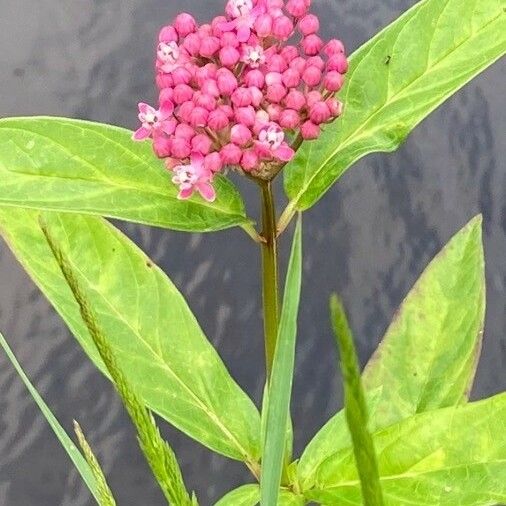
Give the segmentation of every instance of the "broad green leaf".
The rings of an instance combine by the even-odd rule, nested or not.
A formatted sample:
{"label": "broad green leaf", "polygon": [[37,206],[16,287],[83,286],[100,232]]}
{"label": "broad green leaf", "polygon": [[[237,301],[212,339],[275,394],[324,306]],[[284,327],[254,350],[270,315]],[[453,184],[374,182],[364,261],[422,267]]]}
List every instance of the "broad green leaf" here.
{"label": "broad green leaf", "polygon": [[[109,342],[109,338],[102,331],[92,308],[88,294],[83,290],[77,277],[76,269],[70,264],[69,260],[63,252],[51,229],[45,220],[40,220],[41,227],[52,252],[79,307],[82,319],[87,328],[95,346],[137,431],[138,441],[154,476],[159,484],[164,495],[169,503],[181,506],[192,506],[192,501],[186,489],[179,464],[171,447],[161,436],[155,421],[151,413],[144,405],[119,365]],[[97,481],[101,486],[105,480],[99,471]],[[92,457],[90,467],[94,470],[98,469]],[[107,499],[111,498],[107,485],[105,491]],[[85,456],[89,457],[89,452],[85,452]]]}
{"label": "broad green leaf", "polygon": [[336,296],[332,296],[330,303],[331,319],[333,328],[340,354],[340,361],[344,384],[345,410],[347,425],[351,435],[356,466],[360,480],[360,486],[364,504],[368,506],[383,506],[384,502],[379,477],[378,467],[374,445],[371,435],[368,429],[368,421],[369,417],[361,377],[359,363],[353,339],[344,308]]}
{"label": "broad green leaf", "polygon": [[77,421],[74,421],[74,431],[77,437],[84,456],[95,479],[99,497],[100,506],[116,506],[116,502],[108,484],[104,473],[97,458],[94,453]]}
{"label": "broad green leaf", "polygon": [[485,308],[484,260],[481,233],[481,218],[479,215],[453,237],[447,245],[428,266],[406,298],[388,330],[382,342],[366,367],[363,376],[365,388],[371,390],[382,387],[382,397],[376,412],[374,424],[377,428],[384,427],[416,413],[465,402],[471,388],[481,348]]}
{"label": "broad green leaf", "polygon": [[0,344],[21,379],[47,421],[85,483],[99,505],[101,503],[101,496],[94,476],[87,462],[60,424],[47,405],[30,381],[18,361],[2,334],[0,332]]}
{"label": "broad green leaf", "polygon": [[319,140],[304,143],[291,164],[285,168],[285,189],[291,201],[281,220],[284,226],[296,210],[304,210],[315,204],[338,178],[355,162],[369,153],[393,151],[402,143],[411,130],[444,101],[475,76],[502,56],[506,50],[506,17],[503,0],[425,0],[420,2],[353,54],[346,84],[340,95],[345,107],[343,116],[327,128]]}
{"label": "broad green leaf", "polygon": [[297,321],[301,287],[302,253],[301,221],[299,217],[294,237],[288,269],[277,341],[269,387],[269,392],[267,406],[267,416],[264,447],[262,458],[261,489],[261,506],[271,506],[277,504],[285,454],[286,431],[289,421],[290,401],[294,369],[296,335],[297,331]]}
{"label": "broad green leaf", "polygon": [[[506,394],[502,394],[483,401],[422,413],[380,431],[373,437],[378,457],[380,477],[386,504],[390,506],[416,505],[421,506],[482,506],[506,503]],[[344,504],[361,506],[360,488],[352,452],[349,448],[330,457],[319,467],[315,489],[306,493],[307,498],[327,505]]]}
{"label": "broad green leaf", "polygon": [[[75,271],[80,285],[90,297],[98,323],[110,340],[110,344],[121,368],[146,405],[181,430],[215,451],[253,464],[260,456],[260,417],[253,403],[232,379],[217,353],[207,340],[184,299],[164,273],[127,238],[111,225],[101,218],[62,214],[48,213],[44,216],[62,251]],[[80,316],[78,307],[52,255],[39,224],[37,212],[18,209],[0,209],[0,231],[21,263],[61,315],[92,360],[105,372],[105,367]]]}
{"label": "broad green leaf", "polygon": [[[325,459],[339,450],[350,447],[352,443],[346,424],[345,412],[342,410],[336,414],[323,426],[306,447],[297,465],[297,476],[302,488],[306,489],[311,487],[311,480],[314,476],[317,468]],[[380,388],[366,394],[366,399],[370,415],[369,420],[374,419],[375,413],[381,397],[382,389]]]}
{"label": "broad green leaf", "polygon": [[[230,492],[214,505],[216,506],[256,506],[260,500],[260,487],[254,483],[249,485],[245,485]],[[281,489],[277,506],[303,506],[307,503],[302,496],[298,496],[287,490]]]}
{"label": "broad green leaf", "polygon": [[112,126],[70,119],[42,117],[0,119],[0,205],[36,209],[95,214],[183,231],[201,232],[223,229],[237,225],[247,226],[243,202],[235,187],[223,177],[216,178],[217,197],[215,203],[208,203],[198,195],[184,202],[177,199],[177,189],[172,183],[163,163],[155,157],[149,142],[137,143],[132,140],[130,131]]}

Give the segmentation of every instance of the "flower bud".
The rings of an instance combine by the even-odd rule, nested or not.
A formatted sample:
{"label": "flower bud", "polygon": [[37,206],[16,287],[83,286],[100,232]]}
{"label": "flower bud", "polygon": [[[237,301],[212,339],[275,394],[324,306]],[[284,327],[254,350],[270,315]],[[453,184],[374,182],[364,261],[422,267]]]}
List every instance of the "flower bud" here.
{"label": "flower bud", "polygon": [[285,16],[281,16],[275,19],[274,19],[272,31],[273,35],[278,39],[282,41],[288,40],[292,36],[294,29],[293,23],[290,18]]}
{"label": "flower bud", "polygon": [[208,135],[202,134],[198,134],[191,140],[192,151],[199,152],[204,155],[206,155],[210,152],[212,145],[212,141]]}
{"label": "flower bud", "polygon": [[270,72],[266,74],[265,78],[265,82],[267,86],[271,86],[275,84],[282,84],[283,80],[283,78],[282,74],[275,72]]}
{"label": "flower bud", "polygon": [[173,103],[174,92],[173,88],[165,88],[160,91],[159,98],[159,102],[161,106],[163,106],[170,102],[171,103]]}
{"label": "flower bud", "polygon": [[255,107],[259,107],[262,102],[264,98],[264,94],[263,93],[259,88],[255,87],[250,87],[249,89],[251,93],[252,101],[252,105]]}
{"label": "flower bud", "polygon": [[214,152],[207,155],[204,160],[204,166],[206,170],[213,173],[218,172],[223,168],[223,162],[219,153],[218,152]]}
{"label": "flower bud", "polygon": [[194,91],[191,87],[185,84],[178,84],[174,89],[174,102],[177,104],[182,104],[185,102],[192,100]]}
{"label": "flower bud", "polygon": [[299,22],[298,26],[303,36],[311,35],[317,33],[320,27],[320,23],[318,17],[312,14],[308,14],[302,18]]}
{"label": "flower bud", "polygon": [[268,61],[268,65],[269,71],[274,72],[283,73],[288,67],[288,65],[285,59],[280,55],[275,54],[270,57]]}
{"label": "flower bud", "polygon": [[230,121],[234,116],[234,111],[232,107],[228,105],[222,105],[219,107],[219,111],[220,110],[226,114]]}
{"label": "flower bud", "polygon": [[321,38],[317,34],[313,34],[305,37],[301,44],[306,55],[311,56],[317,56],[322,49],[324,44]]}
{"label": "flower bud", "polygon": [[241,161],[241,166],[246,172],[250,172],[258,167],[259,163],[259,158],[254,150],[250,149],[251,150],[246,150],[242,156]]}
{"label": "flower bud", "polygon": [[174,85],[185,84],[189,84],[191,80],[191,73],[184,67],[178,67],[172,72],[172,76],[174,84]]}
{"label": "flower bud", "polygon": [[176,18],[174,22],[174,26],[178,33],[180,37],[185,37],[191,33],[195,32],[197,25],[195,19],[190,14],[186,13],[180,13]]}
{"label": "flower bud", "polygon": [[267,88],[267,93],[266,95],[268,100],[272,103],[280,103],[287,94],[287,90],[283,84],[273,84]]}
{"label": "flower bud", "polygon": [[312,56],[314,57],[309,57],[307,61],[307,66],[314,66],[318,68],[323,72],[325,68],[325,63],[323,59],[319,56]]}
{"label": "flower bud", "polygon": [[251,105],[252,101],[252,96],[250,90],[246,88],[237,88],[232,95],[232,100],[233,104],[237,107],[243,107]]}
{"label": "flower bud", "polygon": [[217,81],[213,79],[209,79],[211,80],[206,81],[201,88],[202,93],[217,98],[220,96],[220,91],[218,87]]}
{"label": "flower bud", "polygon": [[194,101],[190,100],[181,105],[179,108],[178,113],[179,118],[183,121],[187,123],[190,123],[191,114],[195,107]]}
{"label": "flower bud", "polygon": [[190,115],[190,123],[194,128],[206,126],[209,115],[209,111],[201,107],[195,107]]}
{"label": "flower bud", "polygon": [[225,128],[229,125],[229,121],[228,117],[223,110],[217,109],[210,112],[208,119],[208,125],[212,130],[216,132],[221,130]]}
{"label": "flower bud", "polygon": [[320,101],[312,105],[310,109],[310,116],[309,114],[310,119],[314,124],[319,125],[328,121],[331,117],[331,112],[329,108],[325,102]]}
{"label": "flower bud", "polygon": [[220,50],[219,57],[222,64],[227,67],[232,67],[236,65],[239,61],[241,57],[239,51],[235,48],[231,46],[225,46]]}
{"label": "flower bud", "polygon": [[217,85],[220,92],[223,96],[231,96],[233,92],[237,89],[238,85],[237,79],[233,73],[227,69],[221,69],[217,75]]}
{"label": "flower bud", "polygon": [[346,73],[348,69],[348,61],[344,53],[338,53],[331,56],[327,63],[327,69],[330,71],[336,71],[342,74]]}
{"label": "flower bud", "polygon": [[346,52],[343,44],[340,40],[334,39],[333,39],[327,43],[324,49],[324,53],[328,56],[330,57],[337,54]]}
{"label": "flower bud", "polygon": [[172,156],[181,160],[188,157],[191,153],[191,146],[189,141],[183,138],[172,138],[171,148]]}
{"label": "flower bud", "polygon": [[162,28],[159,34],[159,42],[169,43],[170,42],[178,42],[179,37],[178,36],[176,29],[172,26],[169,25]]}
{"label": "flower bud", "polygon": [[331,71],[325,76],[324,83],[325,89],[332,92],[338,92],[342,87],[344,82],[344,78],[339,72],[335,71]]}
{"label": "flower bud", "polygon": [[267,108],[267,113],[269,114],[269,118],[270,120],[275,122],[279,120],[281,113],[283,109],[280,105],[276,104],[270,104]]}
{"label": "flower bud", "polygon": [[284,102],[287,108],[292,109],[296,111],[300,111],[302,109],[306,106],[306,99],[303,93],[297,90],[291,90],[286,97]]}
{"label": "flower bud", "polygon": [[235,119],[237,123],[242,124],[248,127],[254,126],[256,119],[255,109],[251,105],[246,107],[240,107],[235,110]]}
{"label": "flower bud", "polygon": [[286,109],[282,111],[279,119],[279,123],[281,127],[288,129],[293,129],[297,128],[300,124],[300,116],[297,111],[290,109]]}
{"label": "flower bud", "polygon": [[314,66],[309,66],[304,72],[302,76],[303,81],[309,86],[312,87],[318,86],[320,83],[322,78],[322,74],[321,70]]}
{"label": "flower bud", "polygon": [[288,88],[295,88],[299,86],[301,80],[301,76],[297,70],[292,68],[288,68],[283,74],[282,78],[284,85]]}
{"label": "flower bud", "polygon": [[223,47],[228,46],[233,47],[237,49],[239,47],[240,43],[237,38],[236,34],[233,32],[225,32],[220,38],[222,48]]}
{"label": "flower bud", "polygon": [[156,77],[156,83],[159,89],[170,88],[174,86],[172,75],[163,73],[158,73]]}
{"label": "flower bud", "polygon": [[262,14],[256,19],[254,27],[256,32],[259,37],[263,38],[267,37],[271,34],[273,26],[273,20],[270,14]]}
{"label": "flower bud", "polygon": [[290,68],[294,68],[296,70],[302,75],[307,66],[307,62],[304,58],[299,56],[293,59],[290,64]]}
{"label": "flower bud", "polygon": [[285,60],[289,65],[295,58],[299,56],[299,52],[297,48],[294,46],[285,46],[281,51],[281,55]]}
{"label": "flower bud", "polygon": [[289,0],[286,5],[287,11],[293,16],[297,18],[303,17],[307,12],[308,6],[305,0]]}
{"label": "flower bud", "polygon": [[161,158],[165,158],[171,156],[172,152],[172,140],[167,137],[163,136],[155,136],[153,144],[153,150],[157,157]]}
{"label": "flower bud", "polygon": [[187,36],[184,41],[183,44],[184,49],[192,56],[196,56],[199,54],[201,45],[201,39],[196,33],[192,33]]}
{"label": "flower bud", "polygon": [[242,157],[242,152],[241,148],[234,144],[231,143],[226,145],[221,149],[220,153],[222,160],[225,164],[232,165],[238,165]]}
{"label": "flower bud", "polygon": [[246,126],[241,124],[237,124],[232,127],[231,132],[231,142],[239,146],[244,146],[250,142],[252,138],[252,134],[250,130]]}
{"label": "flower bud", "polygon": [[206,58],[210,58],[216,54],[220,48],[220,40],[216,37],[210,36],[203,39],[201,43],[200,51],[200,55]]}
{"label": "flower bud", "polygon": [[214,18],[213,19],[211,23],[212,31],[212,35],[216,37],[221,38],[224,34],[222,27],[223,24],[228,22],[225,16],[218,16]]}
{"label": "flower bud", "polygon": [[191,141],[191,140],[196,134],[195,130],[192,127],[185,123],[180,123],[176,128],[175,135],[176,137],[185,139],[186,140]]}
{"label": "flower bud", "polygon": [[254,69],[247,72],[244,77],[244,81],[247,87],[251,87],[253,86],[259,88],[263,88],[265,82],[265,78],[264,73],[257,69]]}
{"label": "flower bud", "polygon": [[307,94],[306,99],[308,107],[311,108],[314,104],[323,100],[322,94],[318,91],[317,90],[313,90]]}
{"label": "flower bud", "polygon": [[217,102],[216,98],[211,95],[198,91],[194,93],[193,100],[196,106],[204,108],[210,111],[215,110],[217,106]]}
{"label": "flower bud", "polygon": [[307,121],[302,125],[301,130],[301,134],[304,140],[312,140],[316,139],[320,136],[321,130],[319,126],[314,124],[310,121]]}
{"label": "flower bud", "polygon": [[334,118],[338,117],[342,114],[343,106],[342,102],[332,97],[326,100],[327,107],[328,106],[331,113]]}

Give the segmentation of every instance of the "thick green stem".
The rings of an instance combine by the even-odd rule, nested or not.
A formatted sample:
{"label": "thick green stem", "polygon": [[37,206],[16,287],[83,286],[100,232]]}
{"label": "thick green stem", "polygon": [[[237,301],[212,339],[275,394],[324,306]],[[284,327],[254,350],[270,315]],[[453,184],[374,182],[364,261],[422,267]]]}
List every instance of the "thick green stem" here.
{"label": "thick green stem", "polygon": [[279,321],[278,267],[276,217],[275,206],[272,189],[272,182],[263,180],[260,184],[262,192],[262,235],[265,242],[261,243],[262,253],[263,306],[266,366],[267,378],[270,378],[276,345]]}

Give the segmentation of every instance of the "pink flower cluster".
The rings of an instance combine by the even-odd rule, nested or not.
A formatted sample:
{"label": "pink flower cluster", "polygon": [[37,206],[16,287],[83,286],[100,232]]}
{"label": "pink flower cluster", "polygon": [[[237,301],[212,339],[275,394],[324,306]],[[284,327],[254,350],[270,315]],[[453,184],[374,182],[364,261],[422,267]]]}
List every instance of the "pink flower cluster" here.
{"label": "pink flower cluster", "polygon": [[343,45],[338,39],[325,43],[318,35],[319,19],[309,12],[311,0],[228,0],[225,16],[216,17],[211,23],[199,26],[190,14],[183,13],[177,16],[173,23],[160,31],[156,62],[157,84],[160,90],[158,110],[143,103],[139,104],[139,118],[142,125],[134,134],[135,141],[152,137],[155,154],[164,159],[168,169],[173,172],[173,181],[180,189],[179,198],[186,199],[197,190],[205,200],[214,201],[213,175],[227,167],[233,167],[258,177],[267,178],[292,158],[301,140],[318,139],[323,125],[332,121],[342,113],[342,105],[334,96],[341,89],[348,64]]}

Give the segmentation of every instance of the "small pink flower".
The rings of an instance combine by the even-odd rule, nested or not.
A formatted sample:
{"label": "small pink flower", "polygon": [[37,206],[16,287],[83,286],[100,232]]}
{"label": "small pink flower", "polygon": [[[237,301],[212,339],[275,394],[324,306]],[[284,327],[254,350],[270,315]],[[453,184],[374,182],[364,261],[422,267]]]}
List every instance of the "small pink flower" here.
{"label": "small pink flower", "polygon": [[252,12],[253,8],[253,0],[229,0],[226,6],[226,14],[232,18],[238,18],[246,16]]}
{"label": "small pink flower", "polygon": [[275,123],[270,123],[261,130],[258,136],[257,148],[267,151],[272,157],[286,162],[291,160],[295,154],[293,150],[285,141],[285,135],[281,127]]}
{"label": "small pink flower", "polygon": [[157,110],[145,103],[138,103],[139,113],[138,117],[142,125],[133,135],[133,139],[138,141],[146,139],[152,136],[156,132],[166,132],[169,136],[175,131],[175,125],[172,119],[174,108],[173,103],[168,101],[158,110]]}
{"label": "small pink flower", "polygon": [[169,43],[171,42],[175,42],[177,43],[179,38],[177,32],[173,26],[168,25],[162,28],[159,34],[159,42]]}
{"label": "small pink flower", "polygon": [[174,22],[174,26],[178,33],[182,37],[184,37],[196,31],[197,25],[195,19],[190,14],[186,13],[180,13],[176,18]]}
{"label": "small pink flower", "polygon": [[241,59],[245,64],[254,69],[259,67],[265,63],[266,57],[263,48],[260,46],[244,46],[243,50],[243,54]]}
{"label": "small pink flower", "polygon": [[178,165],[173,168],[175,174],[172,180],[174,184],[178,185],[180,190],[178,196],[179,199],[184,200],[190,198],[196,190],[207,202],[213,202],[217,196],[211,183],[212,179],[212,174],[205,168],[203,155],[199,153],[191,153],[190,165]]}
{"label": "small pink flower", "polygon": [[181,55],[180,49],[176,42],[173,41],[168,43],[164,42],[160,42],[158,46],[157,53],[157,58],[161,64],[161,68],[163,71],[168,73],[173,71],[176,67]]}
{"label": "small pink flower", "polygon": [[221,29],[225,32],[236,30],[239,42],[246,43],[250,38],[252,29],[258,17],[265,12],[265,8],[261,2],[254,9],[252,0],[229,0],[226,9],[227,13],[233,20],[220,26]]}

